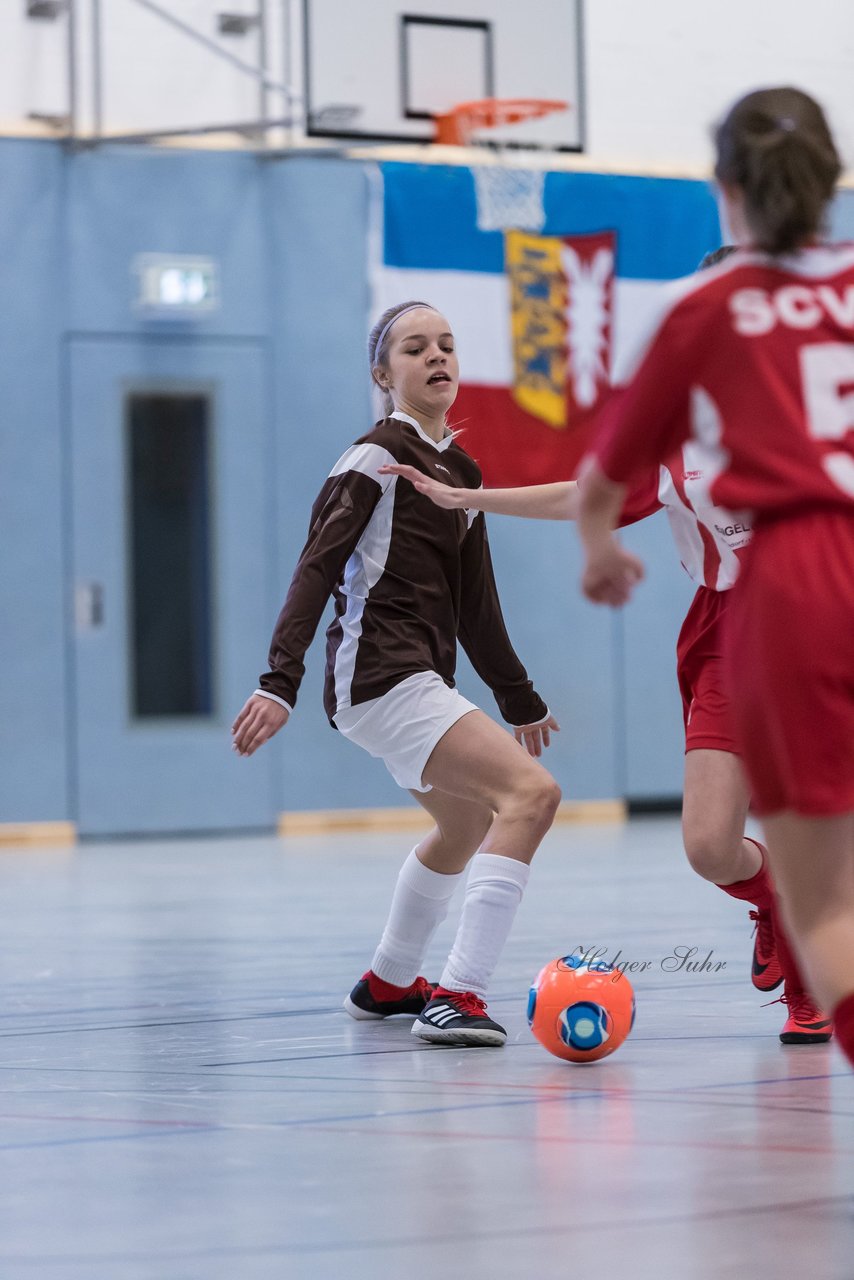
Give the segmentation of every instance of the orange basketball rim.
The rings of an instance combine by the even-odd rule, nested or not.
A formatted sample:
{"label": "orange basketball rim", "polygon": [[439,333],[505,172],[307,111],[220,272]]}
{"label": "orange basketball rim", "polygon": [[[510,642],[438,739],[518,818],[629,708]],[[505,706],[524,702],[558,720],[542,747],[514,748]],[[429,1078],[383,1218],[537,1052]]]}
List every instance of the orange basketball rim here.
{"label": "orange basketball rim", "polygon": [[475,130],[523,122],[543,117],[549,114],[571,109],[567,101],[526,98],[501,99],[492,98],[457,104],[449,112],[435,115],[435,143],[467,146]]}

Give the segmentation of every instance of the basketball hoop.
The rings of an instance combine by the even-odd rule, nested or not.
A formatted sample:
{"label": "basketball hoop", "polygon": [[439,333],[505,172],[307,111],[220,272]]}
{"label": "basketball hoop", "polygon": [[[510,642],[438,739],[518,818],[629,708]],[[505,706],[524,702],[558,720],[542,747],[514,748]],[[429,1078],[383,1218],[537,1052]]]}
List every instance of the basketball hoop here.
{"label": "basketball hoop", "polygon": [[[475,164],[472,169],[476,195],[478,228],[483,231],[504,231],[512,229],[539,232],[547,221],[543,202],[545,173],[541,168],[531,169],[510,158],[503,145],[494,146],[494,159]],[[434,117],[436,142],[460,146],[472,145],[477,141],[473,136],[478,130],[523,123],[571,108],[566,101],[539,99],[485,99],[459,104],[446,113]]]}
{"label": "basketball hoop", "polygon": [[446,113],[439,114],[434,117],[436,143],[463,146],[469,145],[475,131],[485,128],[491,129],[510,124],[521,123],[540,118],[552,113],[569,110],[569,103],[557,100],[521,99],[485,99],[458,104]]}

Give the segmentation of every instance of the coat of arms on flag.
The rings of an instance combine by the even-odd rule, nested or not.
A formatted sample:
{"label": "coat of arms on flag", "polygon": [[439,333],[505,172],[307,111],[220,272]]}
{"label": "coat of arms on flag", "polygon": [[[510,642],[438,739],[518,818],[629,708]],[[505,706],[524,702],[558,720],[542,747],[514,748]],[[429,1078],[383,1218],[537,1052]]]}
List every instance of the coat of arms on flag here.
{"label": "coat of arms on flag", "polygon": [[519,407],[559,431],[579,426],[585,415],[597,408],[608,385],[609,373],[615,251],[615,235],[609,232],[585,236],[550,237],[509,230],[506,234],[506,268],[510,286],[510,303],[513,352],[513,398]]}

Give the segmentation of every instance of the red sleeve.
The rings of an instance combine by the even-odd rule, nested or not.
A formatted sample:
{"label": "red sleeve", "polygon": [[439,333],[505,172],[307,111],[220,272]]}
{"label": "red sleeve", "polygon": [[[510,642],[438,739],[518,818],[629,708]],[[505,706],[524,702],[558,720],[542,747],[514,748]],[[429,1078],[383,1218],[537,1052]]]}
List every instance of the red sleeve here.
{"label": "red sleeve", "polygon": [[620,515],[618,527],[624,527],[640,521],[662,509],[663,505],[659,497],[660,468],[656,465],[648,470],[640,479],[636,479],[626,494]]}
{"label": "red sleeve", "polygon": [[705,309],[690,298],[674,307],[641,347],[640,354],[629,366],[625,383],[611,394],[599,416],[592,451],[605,475],[616,483],[631,483],[634,478],[660,463],[683,444],[689,433],[690,392],[701,360],[703,343],[708,337],[704,330]]}

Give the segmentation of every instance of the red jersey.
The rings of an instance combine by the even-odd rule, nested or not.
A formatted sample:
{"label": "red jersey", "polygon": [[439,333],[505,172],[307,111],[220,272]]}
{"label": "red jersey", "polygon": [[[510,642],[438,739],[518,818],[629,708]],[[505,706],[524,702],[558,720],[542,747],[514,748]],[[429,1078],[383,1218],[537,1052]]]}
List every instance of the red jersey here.
{"label": "red jersey", "polygon": [[696,584],[717,592],[728,590],[735,582],[738,575],[740,554],[750,541],[752,527],[749,514],[730,512],[713,504],[709,495],[709,478],[706,474],[704,452],[694,441],[687,441],[675,455],[646,474],[628,492],[620,516],[621,527],[643,519],[663,508],[666,512],[683,568]]}
{"label": "red jersey", "polygon": [[614,481],[627,482],[643,469],[672,455],[686,439],[696,441],[702,451],[712,504],[734,511],[753,511],[755,522],[801,511],[832,508],[854,510],[854,245],[813,247],[778,259],[754,250],[741,250],[716,267],[663,288],[660,306],[625,367],[614,374],[618,389],[603,410],[593,449],[604,472]]}

